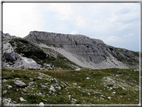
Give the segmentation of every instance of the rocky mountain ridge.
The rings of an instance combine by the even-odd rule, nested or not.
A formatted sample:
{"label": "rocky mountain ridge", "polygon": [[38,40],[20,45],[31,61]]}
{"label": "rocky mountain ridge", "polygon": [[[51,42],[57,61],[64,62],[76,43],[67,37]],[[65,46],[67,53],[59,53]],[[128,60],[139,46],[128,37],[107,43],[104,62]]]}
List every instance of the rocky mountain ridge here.
{"label": "rocky mountain ridge", "polygon": [[[55,33],[43,32],[35,31],[31,31],[27,36],[23,38],[24,39],[11,36],[8,34],[3,34],[3,66],[5,67],[9,66],[14,68],[18,67],[20,69],[68,69],[89,68],[93,69],[114,68],[121,68],[138,67],[139,61],[138,62],[139,57],[139,53],[137,52],[130,51],[125,49],[117,48],[110,46],[106,45],[103,41],[96,39],[92,39],[83,35],[77,35],[65,34]],[[5,62],[7,61],[11,61],[9,65]]]}
{"label": "rocky mountain ridge", "polygon": [[[56,48],[60,48],[70,53],[77,58],[82,62],[88,66],[83,66],[83,67],[95,69],[106,68],[126,68],[130,66],[137,66],[138,64],[138,62],[139,54],[135,52],[124,49],[112,47],[107,45],[102,41],[98,39],[92,39],[83,35],[75,35],[67,34],[53,33],[45,32],[31,31],[28,36],[25,37],[26,40],[37,44],[42,47],[41,43],[42,44],[48,45],[48,47],[54,46],[52,47]],[[82,66],[82,64],[77,63],[77,64]],[[64,55],[65,56],[63,52],[62,55]],[[75,60],[74,63],[76,62]],[[70,59],[71,61],[71,58]],[[88,64],[89,63],[91,64]]]}

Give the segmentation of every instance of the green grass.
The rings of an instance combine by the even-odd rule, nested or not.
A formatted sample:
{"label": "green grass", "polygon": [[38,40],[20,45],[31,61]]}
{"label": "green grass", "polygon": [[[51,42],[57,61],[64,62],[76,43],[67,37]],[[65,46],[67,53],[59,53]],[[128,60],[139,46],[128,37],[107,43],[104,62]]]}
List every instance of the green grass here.
{"label": "green grass", "polygon": [[[139,84],[139,73],[138,71],[134,71],[134,69],[113,69],[91,70],[83,70],[79,71],[67,70],[48,70],[50,71],[42,70],[15,70],[3,68],[3,75],[2,79],[6,79],[8,81],[3,83],[3,90],[7,90],[7,94],[3,94],[3,98],[10,98],[18,103],[23,104],[40,104],[38,103],[42,102],[45,104],[74,104],[72,103],[79,104],[138,104],[139,102],[135,100],[139,99],[139,91],[137,87],[135,86]],[[29,87],[31,88],[21,88],[14,84],[14,78],[18,78],[24,82],[28,85],[31,82],[35,82]],[[108,77],[112,79],[116,83],[108,83],[102,78],[107,77]],[[49,89],[51,85],[53,85],[56,91],[51,93]],[[20,102],[19,98],[22,97],[28,101],[25,102]],[[43,74],[41,80],[39,77],[39,72]],[[11,85],[12,87],[13,88],[9,89],[8,90],[7,85]],[[55,77],[58,82],[57,83],[53,81]],[[61,87],[61,90],[59,90],[55,87]],[[42,95],[37,95],[38,93],[42,93]],[[111,96],[111,100],[107,98]],[[121,85],[117,87],[116,86],[117,84]],[[43,87],[40,85],[43,85],[47,87]],[[69,95],[71,95],[71,97],[69,100]],[[31,77],[34,80],[30,80]],[[16,91],[17,88],[20,91]],[[113,92],[117,92],[114,95]],[[88,77],[91,79],[86,79]],[[124,87],[126,90],[122,89]],[[111,90],[109,89],[112,88]]]}

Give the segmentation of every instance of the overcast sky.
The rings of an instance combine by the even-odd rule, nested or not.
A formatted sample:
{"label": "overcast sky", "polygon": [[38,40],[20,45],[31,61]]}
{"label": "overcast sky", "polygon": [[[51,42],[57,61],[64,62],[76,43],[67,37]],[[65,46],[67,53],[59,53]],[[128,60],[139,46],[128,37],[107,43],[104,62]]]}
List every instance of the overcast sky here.
{"label": "overcast sky", "polygon": [[135,51],[139,51],[140,31],[140,4],[138,3],[42,3],[3,3],[3,31],[4,33],[8,33],[15,36],[24,37],[29,34],[30,31],[35,31],[33,30],[51,32],[69,34],[80,34],[85,35],[91,38],[100,39],[104,41],[104,43],[117,47],[124,48]]}

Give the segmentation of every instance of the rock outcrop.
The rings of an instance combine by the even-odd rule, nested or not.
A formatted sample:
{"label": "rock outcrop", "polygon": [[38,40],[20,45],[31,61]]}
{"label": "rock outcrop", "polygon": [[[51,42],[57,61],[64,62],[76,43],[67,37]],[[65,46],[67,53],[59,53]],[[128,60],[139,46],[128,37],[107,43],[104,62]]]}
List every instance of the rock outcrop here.
{"label": "rock outcrop", "polygon": [[3,67],[6,67],[14,69],[40,69],[40,65],[37,64],[34,60],[29,58],[23,57],[19,54],[15,52],[12,46],[9,42],[10,41],[15,38],[17,37],[13,36],[9,35],[11,34],[3,34],[2,32],[3,42]]}

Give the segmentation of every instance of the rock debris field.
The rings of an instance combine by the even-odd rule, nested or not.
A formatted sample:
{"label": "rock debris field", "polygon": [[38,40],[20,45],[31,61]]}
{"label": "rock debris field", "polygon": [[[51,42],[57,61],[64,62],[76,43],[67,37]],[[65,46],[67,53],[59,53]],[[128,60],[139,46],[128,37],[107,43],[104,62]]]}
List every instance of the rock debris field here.
{"label": "rock debris field", "polygon": [[52,70],[47,71],[45,70],[16,70],[3,68],[3,75],[2,79],[3,85],[2,90],[3,88],[3,104],[6,105],[27,104],[34,104],[38,105],[43,106],[47,104],[139,104],[139,73],[137,69],[110,69],[94,70],[90,70],[86,69],[86,70],[73,71],[67,70],[69,71],[61,70],[63,71],[56,70],[58,71]]}

